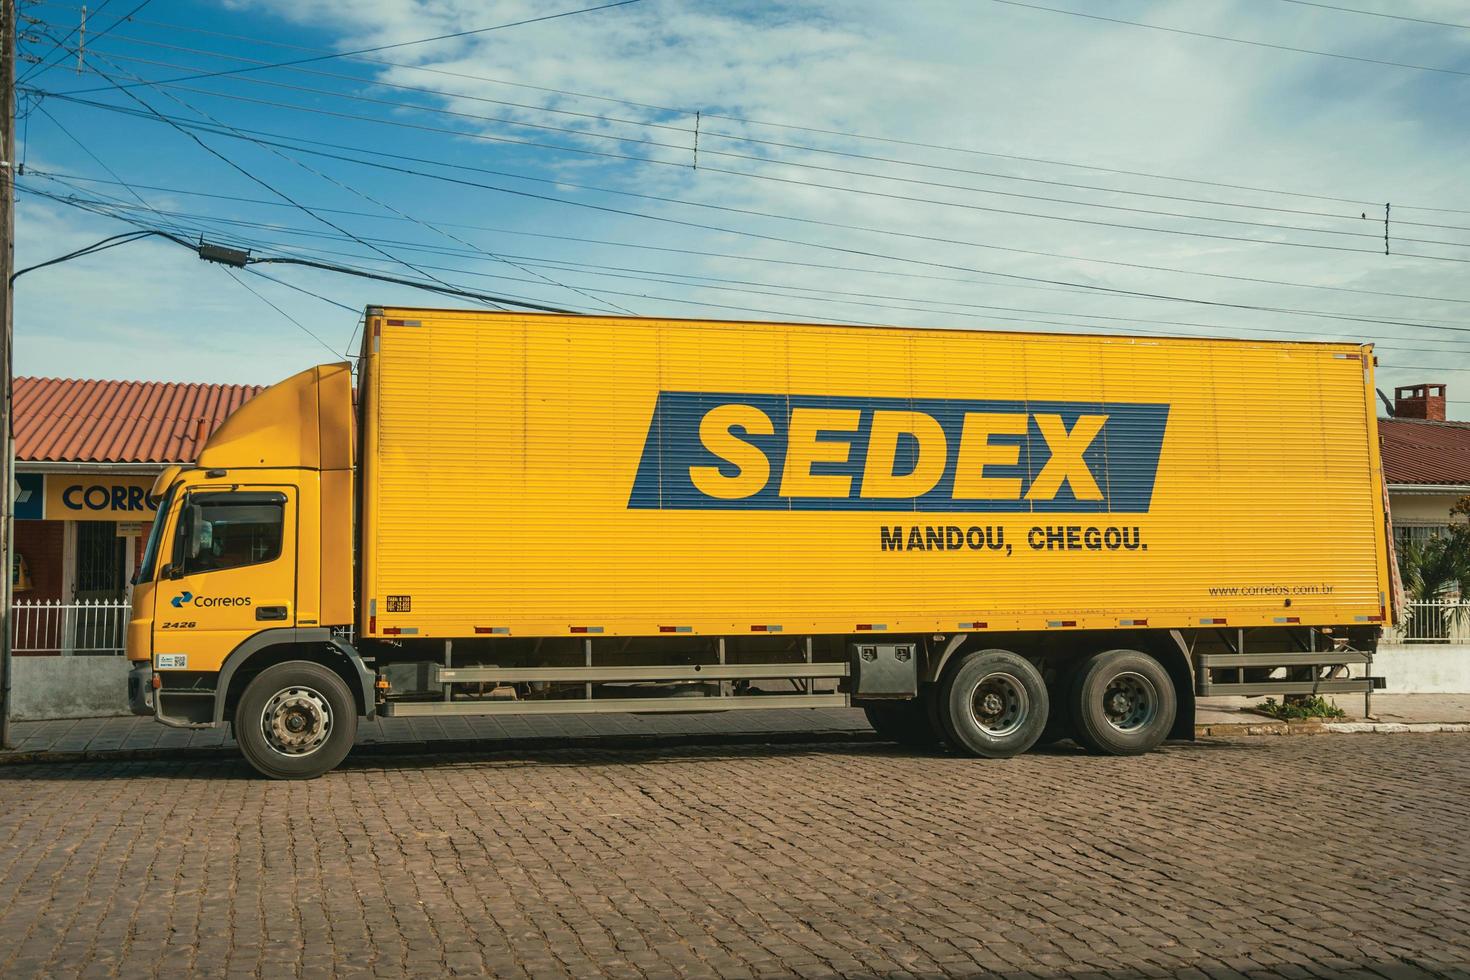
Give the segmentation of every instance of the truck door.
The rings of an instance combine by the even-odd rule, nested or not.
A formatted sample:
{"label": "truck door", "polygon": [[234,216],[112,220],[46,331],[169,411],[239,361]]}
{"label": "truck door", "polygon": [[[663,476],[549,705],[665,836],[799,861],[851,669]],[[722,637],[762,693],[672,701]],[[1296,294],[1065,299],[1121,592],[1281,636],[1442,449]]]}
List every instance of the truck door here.
{"label": "truck door", "polygon": [[171,561],[163,571],[156,596],[155,669],[164,670],[215,671],[241,641],[266,628],[295,626],[297,492],[292,486],[243,489],[201,488],[190,491],[181,503],[175,523]]}

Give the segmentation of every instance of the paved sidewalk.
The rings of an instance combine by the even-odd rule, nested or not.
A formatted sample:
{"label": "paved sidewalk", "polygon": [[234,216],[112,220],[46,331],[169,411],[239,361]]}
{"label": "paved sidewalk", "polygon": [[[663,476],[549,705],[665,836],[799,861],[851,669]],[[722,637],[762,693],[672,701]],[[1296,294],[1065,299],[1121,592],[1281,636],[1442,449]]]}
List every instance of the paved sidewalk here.
{"label": "paved sidewalk", "polygon": [[[712,744],[735,742],[805,742],[871,740],[875,737],[860,709],[780,709],[673,715],[593,715],[376,719],[360,723],[357,754],[465,751],[495,751],[577,745]],[[219,754],[235,748],[225,729],[194,731],[167,728],[147,718],[124,717],[40,722],[18,722],[14,726],[17,749],[0,753],[0,763],[117,757],[140,758]],[[1363,726],[1361,696],[1338,699],[1349,715],[1340,725],[1289,726],[1249,710],[1257,698],[1201,698],[1197,712],[1197,735],[1284,734],[1294,731],[1426,731],[1435,727],[1470,730],[1470,695],[1382,695],[1374,696],[1374,724]]]}
{"label": "paved sidewalk", "polygon": [[[1373,717],[1365,719],[1363,715],[1364,699],[1361,694],[1325,696],[1330,701],[1347,712],[1347,716],[1339,721],[1345,723],[1375,722],[1385,724],[1441,725],[1470,723],[1470,694],[1407,694],[1375,693],[1372,699]],[[1196,714],[1197,726],[1206,727],[1230,724],[1257,724],[1271,720],[1251,709],[1264,698],[1254,697],[1213,697],[1199,699]]]}

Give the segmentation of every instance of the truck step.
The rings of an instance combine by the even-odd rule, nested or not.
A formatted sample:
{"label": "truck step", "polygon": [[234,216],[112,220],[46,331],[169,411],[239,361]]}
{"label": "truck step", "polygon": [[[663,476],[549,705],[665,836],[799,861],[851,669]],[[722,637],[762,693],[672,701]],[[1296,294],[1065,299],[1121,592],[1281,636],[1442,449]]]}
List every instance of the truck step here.
{"label": "truck step", "polygon": [[390,702],[380,707],[380,715],[386,717],[501,715],[593,713],[680,713],[752,709],[848,707],[848,694],[776,695],[714,697],[601,699],[533,700],[468,700],[425,702]]}
{"label": "truck step", "polygon": [[1202,681],[1198,686],[1198,695],[1203,696],[1265,696],[1283,694],[1369,693],[1386,688],[1385,679],[1381,677],[1360,677],[1360,678],[1307,681],[1270,680],[1247,683],[1242,682],[1216,683]]}
{"label": "truck step", "polygon": [[448,667],[433,665],[430,682],[434,684],[552,681],[598,683],[602,682],[783,679],[802,678],[840,678],[849,676],[850,668],[847,663],[802,663],[721,665],[663,666],[528,667],[510,668],[492,666]]}

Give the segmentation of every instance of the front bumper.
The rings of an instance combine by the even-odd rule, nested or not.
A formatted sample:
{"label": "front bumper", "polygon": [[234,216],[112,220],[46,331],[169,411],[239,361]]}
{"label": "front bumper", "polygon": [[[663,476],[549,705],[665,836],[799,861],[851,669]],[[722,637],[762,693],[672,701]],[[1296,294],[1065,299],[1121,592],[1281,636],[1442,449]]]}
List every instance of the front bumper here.
{"label": "front bumper", "polygon": [[149,662],[136,662],[129,672],[127,681],[128,701],[131,713],[141,716],[155,716],[155,693],[152,685],[153,679],[153,669]]}

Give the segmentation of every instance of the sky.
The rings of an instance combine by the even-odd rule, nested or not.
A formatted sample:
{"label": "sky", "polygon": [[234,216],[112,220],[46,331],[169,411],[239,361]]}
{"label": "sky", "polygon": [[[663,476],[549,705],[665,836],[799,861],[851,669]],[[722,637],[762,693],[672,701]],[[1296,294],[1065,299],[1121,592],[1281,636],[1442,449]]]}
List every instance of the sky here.
{"label": "sky", "polygon": [[[810,0],[806,2],[646,0],[571,14],[612,0],[227,0],[223,3],[117,0],[90,3],[83,45],[78,5],[23,0],[16,267],[21,268],[133,229],[164,229],[180,237],[566,309],[648,315],[1377,343],[1380,388],[1429,381],[1448,383],[1451,417],[1470,418],[1470,192],[1464,180],[1470,125],[1470,9],[1447,0],[1199,0],[1172,2]],[[285,263],[229,271],[157,236],[28,273],[17,282],[14,350],[20,375],[262,383],[356,352],[360,311],[368,305],[474,306],[492,302]]]}

